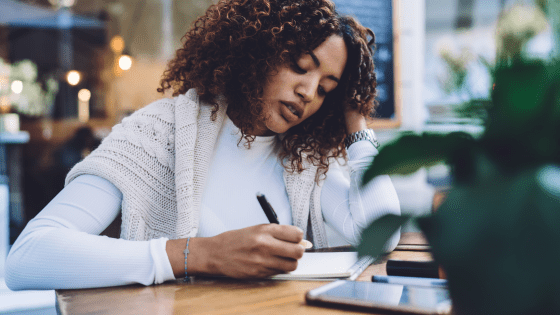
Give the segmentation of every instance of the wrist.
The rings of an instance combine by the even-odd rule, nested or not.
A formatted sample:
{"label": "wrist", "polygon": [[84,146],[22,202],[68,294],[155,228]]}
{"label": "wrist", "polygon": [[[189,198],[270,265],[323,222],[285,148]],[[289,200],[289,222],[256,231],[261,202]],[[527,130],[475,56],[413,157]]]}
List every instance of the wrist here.
{"label": "wrist", "polygon": [[366,118],[363,116],[357,111],[347,111],[345,114],[345,118],[348,135],[358,131],[363,130],[368,128]]}
{"label": "wrist", "polygon": [[211,242],[211,238],[205,237],[198,237],[194,238],[191,238],[189,246],[188,265],[188,275],[216,274],[211,266],[210,259],[210,250],[212,247]]}
{"label": "wrist", "polygon": [[[208,238],[199,238],[190,238],[187,270],[188,275],[207,274],[211,274],[210,268],[209,268],[207,251],[204,249],[208,247],[204,245]],[[185,276],[185,256],[184,252],[187,242],[187,238],[184,239],[168,240],[166,244],[166,250],[175,278],[181,278]]]}
{"label": "wrist", "polygon": [[349,149],[351,145],[357,142],[362,141],[369,141],[375,148],[379,148],[379,144],[376,138],[375,133],[372,129],[365,129],[350,134],[346,137],[344,143],[347,150]]}

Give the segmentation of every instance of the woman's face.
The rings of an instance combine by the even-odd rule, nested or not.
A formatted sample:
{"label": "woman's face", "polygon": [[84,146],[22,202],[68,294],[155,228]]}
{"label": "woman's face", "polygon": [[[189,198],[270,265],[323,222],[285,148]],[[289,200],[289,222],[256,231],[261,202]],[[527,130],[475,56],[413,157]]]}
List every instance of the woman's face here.
{"label": "woman's face", "polygon": [[285,132],[290,128],[297,125],[318,111],[324,102],[326,94],[334,90],[339,82],[345,67],[347,59],[347,49],[342,37],[333,35],[328,38],[312,52],[304,54],[292,65],[285,65],[281,66],[269,76],[263,92],[264,105],[267,117],[264,122],[260,123],[254,132],[256,136],[270,135]]}

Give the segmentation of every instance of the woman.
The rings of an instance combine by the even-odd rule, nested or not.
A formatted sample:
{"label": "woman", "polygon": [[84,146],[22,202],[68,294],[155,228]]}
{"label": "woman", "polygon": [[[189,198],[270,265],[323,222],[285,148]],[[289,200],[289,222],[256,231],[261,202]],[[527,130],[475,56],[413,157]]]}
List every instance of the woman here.
{"label": "woman", "polygon": [[[156,101],[123,120],[93,153],[69,172],[65,189],[27,226],[12,248],[7,263],[7,284],[12,289],[82,288],[140,283],[147,285],[190,275],[209,274],[241,278],[264,277],[294,270],[304,251],[299,242],[305,237],[317,247],[327,247],[324,221],[341,233],[350,243],[358,244],[361,230],[372,220],[384,214],[400,212],[398,200],[389,178],[383,175],[361,189],[359,181],[372,156],[377,153],[373,132],[368,130],[365,117],[373,110],[376,83],[372,58],[373,33],[351,18],[339,16],[330,0],[305,1],[289,0],[226,0],[209,8],[186,35],[184,44],[166,70],[159,91],[173,90],[174,98]],[[259,191],[265,194],[279,216],[280,225],[269,224],[255,197]],[[121,240],[98,236],[122,211]],[[350,169],[350,181],[338,161],[347,156]],[[396,247],[396,237],[387,249]]]}

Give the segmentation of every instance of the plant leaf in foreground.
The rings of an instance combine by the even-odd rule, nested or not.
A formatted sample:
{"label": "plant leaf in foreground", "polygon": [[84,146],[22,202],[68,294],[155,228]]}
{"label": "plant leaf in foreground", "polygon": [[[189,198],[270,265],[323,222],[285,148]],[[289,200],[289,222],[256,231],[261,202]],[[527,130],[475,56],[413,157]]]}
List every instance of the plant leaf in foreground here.
{"label": "plant leaf in foreground", "polygon": [[402,216],[391,214],[387,214],[372,222],[362,233],[362,240],[358,248],[358,252],[360,256],[368,255],[373,257],[377,257],[384,253],[384,248],[386,243],[389,239],[398,229],[411,218],[407,215]]}
{"label": "plant leaf in foreground", "polygon": [[379,155],[375,157],[373,162],[365,173],[363,180],[363,186],[376,176],[386,174],[394,174],[407,175],[415,172],[420,168],[434,165],[443,161],[447,161],[452,158],[454,154],[458,149],[466,147],[472,143],[472,136],[462,132],[457,132],[446,135],[425,133],[421,135],[407,135],[403,136],[395,142],[389,144],[381,149]]}

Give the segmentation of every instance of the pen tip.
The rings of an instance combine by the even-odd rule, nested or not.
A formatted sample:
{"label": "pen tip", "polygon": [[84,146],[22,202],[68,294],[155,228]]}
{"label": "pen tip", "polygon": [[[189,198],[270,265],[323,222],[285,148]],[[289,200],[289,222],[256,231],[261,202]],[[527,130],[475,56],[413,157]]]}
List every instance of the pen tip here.
{"label": "pen tip", "polygon": [[305,240],[300,241],[300,243],[299,244],[305,248],[303,249],[309,249],[313,247],[313,244],[311,242],[304,239]]}

